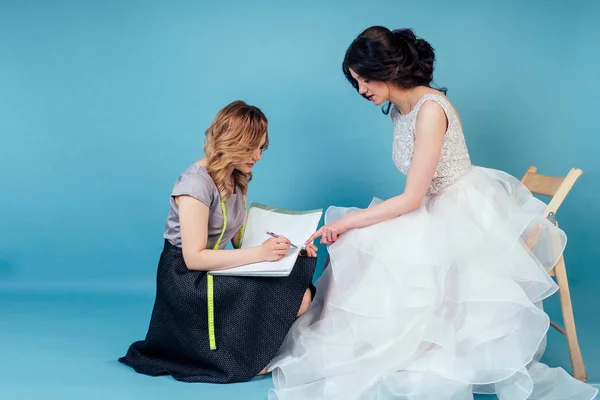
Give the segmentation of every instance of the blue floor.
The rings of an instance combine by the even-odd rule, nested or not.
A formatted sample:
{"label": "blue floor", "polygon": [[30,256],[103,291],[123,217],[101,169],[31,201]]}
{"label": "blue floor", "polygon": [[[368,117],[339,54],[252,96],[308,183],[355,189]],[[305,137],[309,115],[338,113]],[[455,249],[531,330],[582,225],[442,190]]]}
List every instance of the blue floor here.
{"label": "blue floor", "polygon": [[[134,399],[225,399],[264,400],[272,383],[269,375],[245,384],[219,385],[181,383],[167,377],[154,378],[140,375],[115,361],[124,353],[131,342],[143,338],[148,322],[153,301],[152,294],[92,293],[21,293],[14,291],[0,293],[0,400],[87,399],[129,400]],[[593,288],[587,289],[572,287],[581,344],[590,382],[600,383],[600,347],[596,346],[595,338],[600,326],[600,319],[593,310],[595,294]],[[570,372],[569,360],[565,342],[560,335],[553,331],[549,334],[548,347],[544,361],[552,366],[562,366]],[[553,298],[546,307],[552,316],[557,309],[557,298]],[[489,396],[479,396],[475,399],[495,399]]]}

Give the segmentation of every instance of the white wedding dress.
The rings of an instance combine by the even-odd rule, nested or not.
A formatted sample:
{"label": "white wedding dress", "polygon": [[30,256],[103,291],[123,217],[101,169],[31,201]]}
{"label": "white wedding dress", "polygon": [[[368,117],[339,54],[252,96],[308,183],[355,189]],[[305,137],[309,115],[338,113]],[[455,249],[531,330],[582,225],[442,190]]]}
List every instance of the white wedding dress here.
{"label": "white wedding dress", "polygon": [[[543,352],[549,321],[540,304],[558,288],[547,272],[555,265],[566,244],[566,234],[541,216],[546,205],[534,197],[519,180],[501,171],[472,166],[458,117],[444,96],[425,95],[409,114],[402,115],[393,107],[391,114],[394,123],[393,158],[398,170],[407,174],[413,153],[416,115],[424,101],[437,101],[447,113],[448,127],[439,165],[427,196],[418,210],[388,221],[345,233],[329,249],[331,260],[318,282],[317,294],[309,311],[295,322],[271,367],[275,388],[268,393],[271,400],[353,400],[462,400],[473,399],[473,393],[496,393],[500,400],[591,400],[598,390],[573,378],[560,368],[551,368],[537,361]],[[326,211],[326,224],[356,209],[332,207]],[[541,229],[537,245],[530,251],[523,241],[537,228]]]}

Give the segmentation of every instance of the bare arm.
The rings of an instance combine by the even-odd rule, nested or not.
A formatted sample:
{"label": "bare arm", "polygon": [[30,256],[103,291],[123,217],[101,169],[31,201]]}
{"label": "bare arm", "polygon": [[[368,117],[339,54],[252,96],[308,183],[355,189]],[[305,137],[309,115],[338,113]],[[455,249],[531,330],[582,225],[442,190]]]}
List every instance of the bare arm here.
{"label": "bare arm", "polygon": [[417,117],[416,128],[415,148],[404,192],[375,206],[352,213],[333,223],[329,226],[325,226],[318,230],[307,242],[308,243],[322,235],[322,243],[331,243],[337,240],[338,236],[347,230],[364,227],[385,221],[413,211],[419,208],[429,188],[439,161],[447,127],[447,121],[445,113],[441,106],[435,102],[427,101],[422,106]]}
{"label": "bare arm", "polygon": [[187,268],[191,270],[222,270],[261,261],[271,261],[281,258],[288,251],[290,241],[283,237],[277,239],[273,238],[268,240],[260,246],[245,249],[225,250],[219,250],[207,249],[209,207],[191,196],[180,196],[176,198],[179,206],[180,228],[182,243],[182,252]]}
{"label": "bare arm", "polygon": [[419,111],[416,123],[415,147],[410,169],[407,175],[406,186],[404,192],[373,207],[348,215],[348,222],[350,229],[364,227],[397,217],[415,210],[419,208],[429,188],[440,159],[441,151],[447,126],[446,116],[440,105],[434,102],[425,102]]}

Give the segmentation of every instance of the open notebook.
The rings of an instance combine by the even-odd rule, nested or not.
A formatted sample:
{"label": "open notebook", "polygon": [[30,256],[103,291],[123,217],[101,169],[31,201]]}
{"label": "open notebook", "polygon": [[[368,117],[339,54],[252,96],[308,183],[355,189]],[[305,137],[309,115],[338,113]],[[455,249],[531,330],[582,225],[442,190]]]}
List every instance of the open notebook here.
{"label": "open notebook", "polygon": [[210,271],[212,275],[254,276],[271,277],[284,277],[290,274],[304,243],[316,230],[322,215],[322,210],[300,211],[287,210],[251,202],[249,209],[248,218],[243,235],[241,248],[247,248],[261,245],[266,240],[270,238],[266,232],[272,232],[287,237],[297,248],[290,247],[287,254],[278,261],[270,262],[260,262],[220,271]]}

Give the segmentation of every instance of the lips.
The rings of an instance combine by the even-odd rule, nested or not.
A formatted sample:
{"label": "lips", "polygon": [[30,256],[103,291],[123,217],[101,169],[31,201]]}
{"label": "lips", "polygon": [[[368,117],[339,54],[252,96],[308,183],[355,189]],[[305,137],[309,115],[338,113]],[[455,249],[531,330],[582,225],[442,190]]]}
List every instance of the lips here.
{"label": "lips", "polygon": [[252,163],[247,163],[246,165],[250,168],[251,168],[256,164]]}
{"label": "lips", "polygon": [[373,101],[371,100],[376,96],[374,95],[369,95],[371,96],[367,96],[367,98],[369,101]]}

